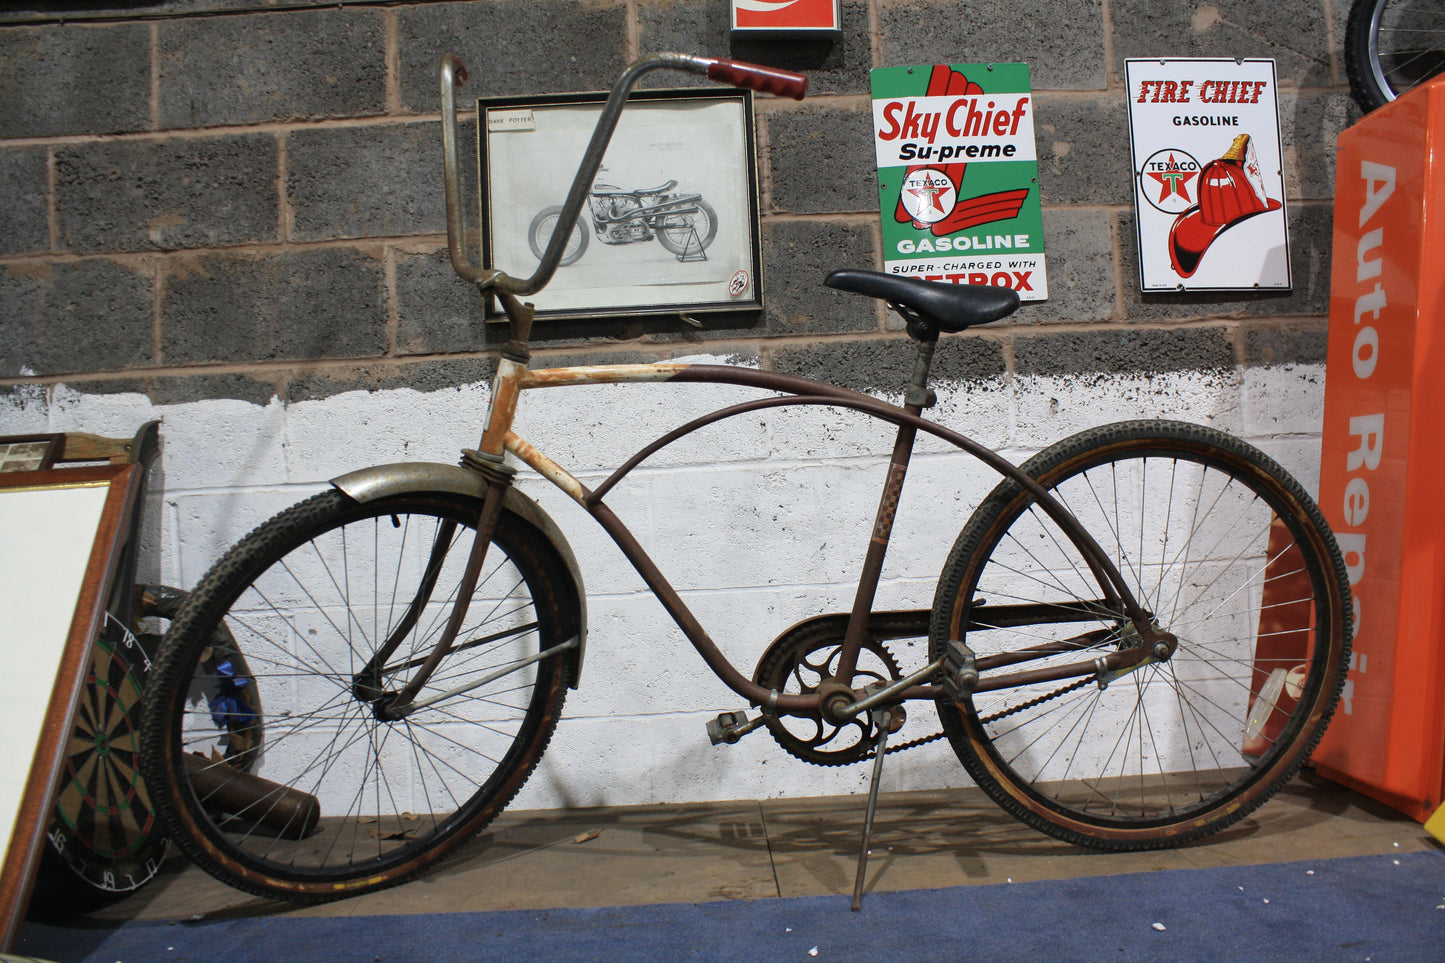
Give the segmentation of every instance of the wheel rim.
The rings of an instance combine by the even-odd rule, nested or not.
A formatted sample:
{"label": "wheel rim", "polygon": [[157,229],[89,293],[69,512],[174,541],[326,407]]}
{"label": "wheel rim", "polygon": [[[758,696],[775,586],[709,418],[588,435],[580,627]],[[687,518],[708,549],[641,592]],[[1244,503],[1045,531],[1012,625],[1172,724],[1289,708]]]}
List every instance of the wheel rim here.
{"label": "wheel rim", "polygon": [[[380,689],[394,691],[427,653],[445,624],[471,541],[470,512],[454,506],[417,506],[380,512],[357,506],[343,525],[298,533],[278,562],[250,575],[231,595],[225,621],[267,702],[265,750],[250,770],[268,783],[247,795],[244,782],[222,761],[238,730],[225,679],[200,660],[205,650],[193,652],[186,702],[177,708],[182,726],[170,745],[186,753],[200,753],[205,776],[191,778],[184,805],[190,820],[234,871],[272,885],[292,880],[300,891],[307,885],[405,873],[436,858],[490,817],[488,803],[507,800],[524,779],[535,735],[559,688],[555,658],[517,669],[480,688],[450,696],[399,721],[385,721],[355,687],[367,660],[403,616],[427,572],[436,575],[430,600],[379,676]],[[536,568],[499,528],[456,647],[417,696],[418,703],[498,671],[556,642],[555,620],[546,601],[530,597]],[[310,814],[281,797],[278,786],[316,799],[321,817],[313,830],[303,830]],[[437,559],[431,548],[440,538],[451,547]]]}
{"label": "wheel rim", "polygon": [[1375,8],[1371,18],[1369,36],[1369,68],[1379,89],[1386,100],[1392,100],[1437,75],[1445,68],[1445,17],[1437,4],[1380,2]]}
{"label": "wheel rim", "polygon": [[[1307,533],[1276,521],[1291,510],[1272,492],[1253,488],[1218,464],[1196,459],[1182,447],[1170,453],[1131,452],[1126,466],[1109,461],[1059,470],[1052,492],[1096,536],[1160,628],[1179,636],[1179,648],[1168,661],[1146,665],[1113,680],[1103,690],[1091,679],[1058,681],[975,695],[966,710],[944,709],[944,722],[971,748],[963,760],[1019,814],[1047,814],[1029,821],[1051,832],[1061,824],[1083,834],[1118,838],[1174,826],[1268,791],[1298,763],[1300,742],[1317,726],[1333,692],[1335,639],[1324,645],[1317,628],[1330,617],[1321,565],[1301,566],[1304,557],[1317,558]],[[1002,519],[982,542],[990,550],[971,598],[996,605],[1098,598],[1078,553],[1033,506],[1005,528]],[[950,629],[981,657],[1039,641],[1077,637],[1091,646],[1028,664],[1027,668],[1088,660],[1125,647],[1119,622],[1070,622],[1059,625],[988,629],[987,607],[973,609],[978,628],[961,635],[964,606],[959,606]]]}
{"label": "wheel rim", "polygon": [[[552,237],[560,218],[560,214],[551,214],[539,219],[535,232],[534,253],[540,259]],[[575,225],[559,261],[559,266],[567,266],[576,261],[582,254],[582,228],[580,224]]]}
{"label": "wheel rim", "polygon": [[694,257],[702,254],[712,242],[717,230],[715,216],[710,205],[698,199],[693,209],[685,213],[662,215],[657,226],[658,238],[663,247],[679,257]]}

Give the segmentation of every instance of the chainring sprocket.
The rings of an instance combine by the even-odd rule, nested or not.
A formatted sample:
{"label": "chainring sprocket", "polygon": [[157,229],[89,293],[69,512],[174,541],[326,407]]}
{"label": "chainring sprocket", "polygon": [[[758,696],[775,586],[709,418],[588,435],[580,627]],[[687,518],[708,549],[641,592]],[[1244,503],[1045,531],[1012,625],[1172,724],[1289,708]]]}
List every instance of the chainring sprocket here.
{"label": "chainring sprocket", "polygon": [[[846,617],[808,620],[792,628],[772,643],[759,661],[753,679],[761,686],[786,694],[807,694],[815,691],[820,681],[834,676],[846,626]],[[815,765],[843,766],[870,758],[877,738],[867,712],[843,726],[835,726],[818,717],[784,716],[766,719],[766,726],[781,747],[795,757]],[[892,654],[882,642],[868,638],[861,647],[854,685],[860,687],[872,682],[888,682],[900,677],[901,671]]]}

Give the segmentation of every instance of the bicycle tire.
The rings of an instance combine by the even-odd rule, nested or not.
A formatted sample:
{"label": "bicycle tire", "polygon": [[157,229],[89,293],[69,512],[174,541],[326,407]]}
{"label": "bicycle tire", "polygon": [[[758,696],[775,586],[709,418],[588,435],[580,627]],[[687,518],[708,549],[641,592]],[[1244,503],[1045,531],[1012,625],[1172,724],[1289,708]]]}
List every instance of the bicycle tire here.
{"label": "bicycle tire", "polygon": [[[535,257],[540,261],[543,257],[558,222],[562,209],[562,205],[554,205],[543,209],[534,217],[529,227],[528,234],[529,245]],[[559,267],[568,266],[580,259],[587,250],[589,240],[588,233],[580,217],[573,229],[574,238],[567,244],[558,263]]]}
{"label": "bicycle tire", "polygon": [[1346,24],[1344,49],[1346,70],[1353,98],[1365,113],[1375,110],[1445,70],[1445,10],[1437,0],[1354,0]]}
{"label": "bicycle tire", "polygon": [[[1104,682],[1089,676],[975,693],[959,704],[943,699],[937,704],[945,733],[969,774],[1002,808],[1036,829],[1070,843],[1117,851],[1163,848],[1203,838],[1243,818],[1293,777],[1320,739],[1343,687],[1349,648],[1350,596],[1343,560],[1318,506],[1282,468],[1251,446],[1213,429],[1171,422],[1128,422],[1085,431],[1046,449],[1022,466],[1094,535],[1158,625],[1180,639],[1173,656]],[[950,639],[963,639],[979,658],[1046,640],[1077,638],[1081,649],[995,670],[998,674],[1084,661],[1121,648],[1122,620],[1099,619],[1097,609],[1052,624],[1002,628],[1008,619],[989,615],[989,605],[1047,602],[1069,607],[1102,598],[1079,554],[1021,486],[1007,479],[976,509],[949,556],[937,593],[930,629],[930,656],[937,659]]]}
{"label": "bicycle tire", "polygon": [[[142,726],[142,768],[158,812],[173,841],[197,864],[233,887],[268,898],[307,902],[354,895],[401,883],[444,857],[490,822],[519,791],[539,759],[558,722],[570,674],[566,658],[550,657],[518,668],[518,661],[565,641],[581,627],[575,598],[564,590],[567,569],[548,541],[517,514],[503,511],[461,634],[416,701],[450,692],[442,701],[392,722],[380,718],[375,699],[408,679],[446,623],[482,503],[478,498],[444,493],[411,493],[359,504],[334,489],[297,504],[257,528],[217,562],[178,612],[155,660]],[[206,677],[208,648],[222,625],[233,635],[270,702],[264,749],[243,779],[224,760],[229,727],[209,701],[215,679]],[[361,670],[414,606],[419,614],[377,677],[367,681]],[[223,801],[213,786],[238,791],[255,775],[267,781],[247,799]],[[199,766],[210,783],[198,789],[188,771]],[[321,815],[312,829],[306,796],[314,797]],[[290,789],[297,804],[288,812],[278,787]],[[418,584],[434,585],[421,606]],[[471,692],[456,690],[497,676]]]}
{"label": "bicycle tire", "polygon": [[[656,236],[660,244],[667,250],[678,257],[695,256],[703,253],[716,237],[718,226],[716,213],[710,204],[700,198],[694,203],[698,210],[696,214],[663,215],[659,220]],[[696,229],[699,218],[705,222],[702,230]]]}

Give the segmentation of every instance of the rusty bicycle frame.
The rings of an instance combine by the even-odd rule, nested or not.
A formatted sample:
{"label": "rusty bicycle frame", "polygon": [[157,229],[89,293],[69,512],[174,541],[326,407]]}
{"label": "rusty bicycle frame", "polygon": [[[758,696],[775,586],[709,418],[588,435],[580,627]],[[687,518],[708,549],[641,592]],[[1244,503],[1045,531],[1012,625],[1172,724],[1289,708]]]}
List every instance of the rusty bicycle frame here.
{"label": "rusty bicycle frame", "polygon": [[[630,90],[642,74],[662,67],[686,70],[738,85],[802,98],[805,77],[720,59],[665,53],[631,66],[610,93],[538,269],[526,280],[472,265],[463,250],[455,92],[467,75],[458,59],[447,54],[440,67],[448,240],[453,269],[486,296],[497,297],[509,321],[509,339],[500,355],[485,427],[477,449],[464,452],[463,465],[486,479],[486,492],[468,562],[445,632],[410,681],[377,711],[397,720],[423,706],[414,697],[454,645],[516,469],[505,461],[508,453],[540,474],[588,512],[612,538],[716,676],[749,704],[762,707],[763,717],[733,731],[728,741],[779,714],[818,717],[840,725],[868,712],[880,724],[854,909],[858,904],[891,708],[905,701],[965,697],[968,693],[1070,678],[1111,678],[1171,656],[1178,640],[1157,628],[1099,544],[1051,494],[1015,465],[974,440],[921,417],[933,399],[926,385],[934,343],[922,340],[903,406],[892,405],[858,392],[802,377],[741,367],[676,363],[608,365],[531,370],[528,346],[534,309],[520,299],[543,289],[555,271]],[[787,406],[828,406],[851,410],[897,427],[897,434],[834,677],[823,681],[814,692],[786,694],[760,686],[729,662],[671,584],[603,499],[625,476],[664,447],[708,425],[743,414]],[[1119,622],[1120,646],[1107,654],[1048,669],[1022,669],[981,679],[978,673],[1096,646],[1097,631],[975,661],[960,641],[943,656],[897,679],[855,690],[852,679],[869,626],[897,506],[916,438],[921,431],[964,451],[1029,492],[1087,562],[1101,595],[1067,615],[1047,604],[990,606],[991,625],[1005,625],[1107,619]],[[656,383],[722,383],[782,393],[721,408],[672,430],[634,454],[593,490],[512,429],[523,391],[581,385]],[[384,664],[411,626],[405,618],[370,662],[370,671]],[[929,609],[887,615],[926,635]],[[530,659],[550,658],[581,647],[580,635]],[[424,585],[410,607],[417,613],[428,603],[431,588]]]}

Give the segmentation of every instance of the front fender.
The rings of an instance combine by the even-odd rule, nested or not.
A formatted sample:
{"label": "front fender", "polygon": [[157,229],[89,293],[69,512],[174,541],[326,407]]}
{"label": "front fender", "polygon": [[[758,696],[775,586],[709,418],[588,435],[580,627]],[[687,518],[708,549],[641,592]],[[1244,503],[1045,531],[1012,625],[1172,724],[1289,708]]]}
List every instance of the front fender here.
{"label": "front fender", "polygon": [[[358,470],[332,479],[330,484],[357,502],[364,503],[390,496],[416,492],[441,492],[481,498],[485,495],[488,482],[478,474],[458,466],[438,463],[397,463]],[[580,644],[566,655],[572,663],[571,687],[578,687],[585,648],[587,627],[586,596],[581,572],[574,553],[557,524],[536,502],[513,486],[507,492],[503,507],[531,524],[548,542],[564,564],[569,575],[579,622],[577,629]]]}

